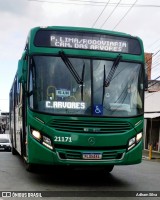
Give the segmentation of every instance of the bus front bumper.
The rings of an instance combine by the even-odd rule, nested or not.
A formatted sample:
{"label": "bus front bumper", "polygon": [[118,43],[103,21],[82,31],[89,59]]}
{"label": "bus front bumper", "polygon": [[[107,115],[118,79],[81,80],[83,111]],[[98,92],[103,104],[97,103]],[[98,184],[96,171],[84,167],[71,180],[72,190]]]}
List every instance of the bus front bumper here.
{"label": "bus front bumper", "polygon": [[[142,154],[143,142],[141,141],[134,147],[130,150],[128,151],[125,149],[111,150],[113,149],[102,151],[104,150],[92,151],[90,150],[88,151],[86,146],[86,150],[75,150],[58,148],[58,149],[51,150],[39,143],[35,140],[31,140],[30,143],[31,148],[29,148],[28,153],[28,158],[27,162],[31,164],[37,164],[54,165],[75,166],[92,165],[96,166],[115,165],[124,165],[137,164],[141,162],[142,160]],[[89,156],[93,156],[94,158],[93,159]],[[88,155],[88,160],[87,158]]]}

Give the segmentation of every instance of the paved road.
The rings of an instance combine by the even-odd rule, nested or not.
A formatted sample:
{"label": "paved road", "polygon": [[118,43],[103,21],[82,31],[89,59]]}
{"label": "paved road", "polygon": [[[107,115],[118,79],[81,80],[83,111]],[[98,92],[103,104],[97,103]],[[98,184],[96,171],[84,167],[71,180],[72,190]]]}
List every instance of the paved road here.
{"label": "paved road", "polygon": [[[160,191],[160,162],[144,160],[140,165],[124,166],[116,166],[111,174],[101,173],[97,171],[78,171],[80,170],[72,171],[56,171],[55,173],[53,169],[44,168],[46,169],[40,169],[35,173],[30,173],[25,170],[23,162],[19,156],[14,156],[9,152],[0,152],[0,191],[114,191],[116,197],[117,191],[125,191],[124,193],[128,194],[127,191],[135,191],[139,192],[146,191],[151,192],[156,191]],[[75,197],[73,198],[69,197],[65,198],[63,197],[53,198],[56,199],[68,199],[66,200],[74,199],[78,200],[81,199],[88,200],[94,198],[88,197]],[[106,198],[98,197],[97,196],[96,200],[101,199],[125,199],[122,197]],[[125,200],[132,199],[143,199],[139,197],[133,198],[131,197],[127,198],[126,196]],[[0,198],[0,199],[22,199],[17,197],[18,198]],[[45,199],[50,199],[48,198],[42,198]],[[153,198],[156,199],[160,199],[160,198]]]}

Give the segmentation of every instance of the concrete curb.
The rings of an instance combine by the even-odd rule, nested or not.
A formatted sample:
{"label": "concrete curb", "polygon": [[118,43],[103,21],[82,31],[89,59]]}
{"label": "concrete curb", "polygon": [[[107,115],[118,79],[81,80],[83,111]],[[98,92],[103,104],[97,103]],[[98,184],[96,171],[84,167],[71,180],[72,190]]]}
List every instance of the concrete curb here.
{"label": "concrete curb", "polygon": [[[147,156],[142,156],[142,159],[145,160],[149,160],[149,157]],[[151,160],[155,160],[160,161],[160,158],[152,157]]]}

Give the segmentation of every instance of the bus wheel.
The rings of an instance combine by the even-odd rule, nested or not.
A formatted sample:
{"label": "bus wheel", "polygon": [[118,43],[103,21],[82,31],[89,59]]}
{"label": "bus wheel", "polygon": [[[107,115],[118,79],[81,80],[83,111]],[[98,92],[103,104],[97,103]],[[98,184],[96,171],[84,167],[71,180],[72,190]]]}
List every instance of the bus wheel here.
{"label": "bus wheel", "polygon": [[109,173],[113,170],[114,166],[115,165],[109,165],[105,167],[105,171],[108,173]]}
{"label": "bus wheel", "polygon": [[29,172],[34,172],[35,170],[35,165],[33,164],[28,163],[25,161],[24,160],[25,165],[25,169]]}
{"label": "bus wheel", "polygon": [[13,146],[11,149],[12,155],[17,155],[18,154],[15,148]]}

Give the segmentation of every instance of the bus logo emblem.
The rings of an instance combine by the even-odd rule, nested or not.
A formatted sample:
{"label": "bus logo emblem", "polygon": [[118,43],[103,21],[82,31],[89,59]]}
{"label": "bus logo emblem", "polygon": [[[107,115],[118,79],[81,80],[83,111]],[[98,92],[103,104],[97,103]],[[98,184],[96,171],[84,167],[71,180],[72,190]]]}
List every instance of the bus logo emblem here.
{"label": "bus logo emblem", "polygon": [[94,137],[90,137],[88,140],[88,142],[92,145],[96,144],[95,143],[95,138]]}

